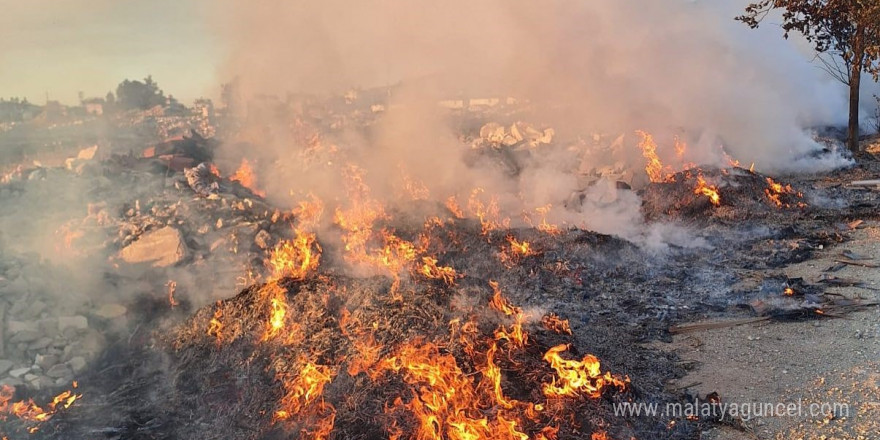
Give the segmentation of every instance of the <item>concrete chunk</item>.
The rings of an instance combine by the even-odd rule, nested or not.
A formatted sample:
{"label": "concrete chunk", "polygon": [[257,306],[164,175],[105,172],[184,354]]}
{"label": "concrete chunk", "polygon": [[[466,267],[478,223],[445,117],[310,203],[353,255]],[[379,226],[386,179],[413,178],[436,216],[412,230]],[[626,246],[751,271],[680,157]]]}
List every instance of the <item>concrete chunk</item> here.
{"label": "concrete chunk", "polygon": [[120,251],[119,256],[123,261],[133,264],[149,263],[154,267],[168,267],[179,263],[187,257],[189,252],[181,232],[173,227],[166,227],[146,233]]}

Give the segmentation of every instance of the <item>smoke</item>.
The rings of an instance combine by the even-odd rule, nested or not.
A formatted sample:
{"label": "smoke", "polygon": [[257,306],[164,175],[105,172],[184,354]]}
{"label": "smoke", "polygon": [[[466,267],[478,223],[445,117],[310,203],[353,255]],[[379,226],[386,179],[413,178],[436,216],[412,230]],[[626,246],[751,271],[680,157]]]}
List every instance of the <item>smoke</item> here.
{"label": "smoke", "polygon": [[[660,157],[671,155],[676,135],[689,142],[688,160],[703,164],[726,164],[722,151],[763,172],[819,171],[845,165],[845,157],[811,158],[821,149],[806,127],[842,122],[843,90],[810,62],[805,44],[784,40],[772,22],[756,31],[732,19],[741,12],[746,2],[647,2],[635,0],[559,1],[487,0],[477,2],[458,0],[431,3],[396,0],[299,2],[274,0],[254,4],[226,3],[216,9],[217,23],[231,50],[221,76],[239,78],[245,96],[292,93],[340,93],[350,88],[397,85],[384,116],[365,133],[346,129],[331,140],[338,152],[318,167],[313,157],[307,166],[289,166],[285,173],[266,168],[270,194],[286,194],[292,188],[341,198],[338,172],[326,164],[353,161],[367,170],[368,181],[377,194],[390,195],[399,187],[399,169],[421,180],[437,199],[481,186],[499,197],[501,206],[512,213],[551,203],[559,209],[572,192],[584,190],[576,174],[577,167],[610,165],[605,157],[583,165],[587,151],[574,140],[594,134],[625,135],[623,145],[630,152],[617,159],[636,169],[644,166],[633,130],[646,130],[658,140]],[[513,180],[495,166],[465,166],[466,147],[457,137],[464,123],[438,110],[439,99],[513,96],[531,103],[529,121],[553,128],[572,147],[540,154]],[[638,217],[638,197],[621,197],[610,207],[589,206],[577,214],[555,208],[552,219],[605,232],[656,237],[658,233],[646,233]],[[301,163],[304,144],[275,130],[267,137],[263,128],[255,150],[245,154],[263,156],[264,163]],[[251,120],[259,125],[289,126],[290,121],[281,117],[276,124]]]}

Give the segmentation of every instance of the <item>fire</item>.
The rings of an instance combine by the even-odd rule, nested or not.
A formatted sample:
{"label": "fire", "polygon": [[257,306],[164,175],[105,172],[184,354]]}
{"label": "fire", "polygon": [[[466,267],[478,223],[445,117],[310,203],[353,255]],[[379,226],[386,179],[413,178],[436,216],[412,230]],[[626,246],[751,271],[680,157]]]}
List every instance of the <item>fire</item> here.
{"label": "fire", "polygon": [[481,224],[483,234],[485,235],[492,231],[496,230],[500,228],[505,228],[509,227],[509,218],[501,218],[498,205],[497,200],[494,196],[490,197],[488,202],[484,203],[480,198],[481,194],[485,191],[481,188],[475,188],[472,192],[468,202],[468,209],[472,215],[478,218]]}
{"label": "fire", "polygon": [[212,336],[216,338],[220,343],[222,340],[222,333],[223,325],[221,321],[223,314],[221,306],[221,302],[218,301],[217,306],[215,310],[212,318],[209,323],[209,326],[206,332],[208,336]]}
{"label": "fire", "polygon": [[509,332],[502,324],[496,331],[495,335],[496,341],[505,340],[510,341],[516,347],[523,347],[527,343],[528,337],[527,333],[523,330],[523,325],[525,321],[525,314],[521,308],[513,306],[503,295],[497,281],[488,281],[493,291],[493,295],[489,302],[490,307],[516,319]]}
{"label": "fire", "polygon": [[296,237],[292,240],[287,240],[279,242],[270,255],[266,263],[270,270],[272,279],[287,277],[304,280],[305,276],[319,267],[322,248],[317,242],[315,234],[296,230]]}
{"label": "fire", "polygon": [[[781,196],[786,195],[792,195],[798,198],[803,197],[802,193],[795,191],[790,184],[786,185],[775,182],[772,178],[768,177],[766,179],[768,186],[764,191],[769,200],[778,207],[790,207],[791,205],[782,201]],[[805,208],[806,204],[802,202],[798,202],[796,206]]]}
{"label": "fire", "polygon": [[793,296],[795,293],[794,289],[790,287],[785,287],[784,291],[784,295],[789,296]]}
{"label": "fire", "polygon": [[429,279],[439,279],[443,281],[448,285],[454,284],[457,274],[454,268],[443,266],[437,266],[437,259],[430,257],[423,257],[422,260],[424,264],[423,265],[420,272]]}
{"label": "fire", "polygon": [[559,318],[556,314],[551,313],[546,315],[542,318],[542,323],[545,328],[559,334],[566,334],[571,335],[572,331],[568,320],[563,319]]}
{"label": "fire", "polygon": [[552,235],[558,235],[562,232],[558,226],[553,224],[548,223],[546,218],[552,207],[551,203],[534,209],[535,211],[540,217],[540,221],[536,224],[532,220],[531,216],[527,215],[525,217],[526,222],[530,225],[543,232]]}
{"label": "fire", "polygon": [[279,374],[277,379],[282,383],[285,393],[280,403],[280,409],[275,411],[275,420],[288,420],[294,417],[303,425],[308,425],[310,429],[302,428],[300,438],[310,438],[316,440],[328,439],[335,423],[336,411],[334,407],[323,400],[323,391],[325,386],[332,381],[336,373],[329,367],[310,362],[306,362],[295,377],[291,377],[287,374]]}
{"label": "fire", "polygon": [[268,284],[271,294],[269,300],[270,310],[266,330],[262,339],[263,341],[267,341],[278,335],[285,326],[285,320],[288,306],[286,301],[285,290],[276,284]]}
{"label": "fire", "polygon": [[558,381],[555,377],[550,384],[545,384],[543,391],[546,396],[551,398],[572,397],[583,395],[594,398],[598,398],[606,386],[614,386],[624,390],[628,382],[628,377],[622,380],[614,376],[609,372],[602,374],[599,361],[595,356],[587,354],[581,361],[563,359],[560,354],[568,349],[568,345],[562,344],[552,348],[545,353],[544,358],[558,374]]}
{"label": "fire", "polygon": [[[515,404],[502,395],[500,403],[496,392],[501,393],[500,387],[496,389],[493,380],[489,379],[487,385],[491,385],[492,392],[483,392],[483,382],[461,370],[454,356],[442,353],[438,345],[425,341],[414,341],[405,346],[394,356],[382,360],[377,368],[382,371],[389,371],[401,374],[405,382],[412,386],[414,396],[407,402],[398,397],[385,411],[391,414],[402,412],[410,415],[417,422],[411,437],[420,440],[471,439],[525,440],[529,437],[519,429],[519,425],[512,414],[509,418],[501,414],[492,416],[488,410],[497,405],[506,408]],[[393,425],[389,437],[398,439],[402,432]]]}
{"label": "fire", "polygon": [[460,207],[455,196],[450,196],[445,203],[446,208],[452,213],[455,218],[461,219],[465,217],[463,212]]}
{"label": "fire", "polygon": [[642,151],[643,156],[648,162],[645,168],[647,174],[652,182],[658,183],[674,181],[674,173],[669,167],[665,167],[656,152],[657,146],[652,135],[640,130],[635,131],[642,138],[639,143],[639,147]]}
{"label": "fire", "polygon": [[[31,399],[24,401],[14,402],[10,403],[15,393],[15,388],[7,385],[2,385],[0,388],[0,420],[4,420],[11,415],[25,422],[36,423],[44,422],[50,419],[59,410],[68,408],[83,396],[80,394],[76,394],[71,390],[65,391],[55,396],[51,402],[47,403],[46,409],[41,408]],[[31,426],[28,430],[32,433],[38,430],[38,426]],[[73,389],[77,388],[77,383],[73,381]]]}
{"label": "fire", "polygon": [[529,242],[525,241],[518,241],[515,237],[509,236],[507,239],[514,254],[521,256],[529,256],[537,254],[532,248]]}
{"label": "fire", "polygon": [[707,184],[702,174],[697,174],[697,185],[694,191],[694,194],[701,195],[705,195],[710,201],[714,206],[720,206],[721,202],[720,192],[716,186]]}
{"label": "fire", "polygon": [[243,158],[239,167],[232,176],[228,177],[232,181],[237,181],[243,186],[254,192],[254,194],[265,197],[266,193],[258,188],[256,175],[249,161],[245,158]]}
{"label": "fire", "polygon": [[172,308],[180,304],[177,301],[174,296],[176,289],[177,283],[173,280],[169,280],[166,284],[168,294],[169,303]]}

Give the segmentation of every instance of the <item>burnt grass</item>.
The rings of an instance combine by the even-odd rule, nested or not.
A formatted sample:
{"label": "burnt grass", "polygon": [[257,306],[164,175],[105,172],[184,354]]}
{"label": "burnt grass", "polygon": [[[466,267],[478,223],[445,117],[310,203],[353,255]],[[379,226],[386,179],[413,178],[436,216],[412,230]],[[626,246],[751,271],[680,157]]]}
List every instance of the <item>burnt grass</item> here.
{"label": "burnt grass", "polygon": [[[287,313],[300,332],[294,343],[260,342],[269,312],[265,285],[251,286],[232,298],[192,311],[179,307],[170,311],[161,297],[136,304],[141,320],[130,335],[112,342],[101,360],[79,382],[84,401],[50,419],[32,438],[185,439],[250,439],[307,438],[309,420],[272,422],[284,391],[275,376],[300,368],[303,355],[339,369],[323,395],[337,410],[333,439],[386,439],[389,422],[412,428],[412,420],[382,411],[391,398],[403,394],[404,382],[392,375],[375,382],[362,373],[350,377],[346,365],[358,355],[339,323],[345,310],[360,322],[379,322],[374,334],[386,357],[402,344],[417,340],[434,341],[458,360],[466,374],[473,365],[461,348],[450,342],[449,320],[476,317],[486,339],[505,317],[488,308],[489,280],[497,280],[505,296],[534,316],[552,312],[570,321],[573,335],[560,335],[543,328],[538,321],[528,323],[529,345],[502,362],[502,386],[509,397],[540,402],[540,383],[552,374],[541,354],[554,344],[569,343],[568,359],[592,353],[602,361],[602,370],[631,378],[627,391],[609,390],[597,399],[574,399],[547,410],[549,415],[569,414],[558,438],[582,438],[601,428],[612,438],[696,439],[713,420],[613,416],[613,402],[682,402],[689,398],[685,390],[668,389],[667,381],[684,375],[686,366],[673,355],[641,344],[653,340],[669,340],[669,326],[704,319],[755,316],[753,301],[778,297],[786,284],[819,294],[823,290],[802,280],[786,280],[779,269],[810,258],[815,251],[847,240],[849,221],[878,219],[877,192],[846,189],[845,182],[878,176],[878,162],[864,159],[855,167],[828,176],[778,178],[803,196],[788,195],[781,209],[765,196],[766,177],[744,170],[703,170],[707,181],[720,187],[723,206],[713,207],[705,197],[693,193],[696,175],[682,172],[672,183],[653,184],[641,192],[644,217],[650,221],[685,223],[711,247],[672,247],[659,253],[615,237],[582,230],[566,230],[555,236],[533,229],[515,229],[481,234],[479,223],[459,219],[434,228],[427,254],[462,274],[453,286],[415,276],[405,277],[395,295],[388,277],[353,278],[335,270],[333,244],[327,245],[321,271],[305,280],[279,280],[290,307]],[[509,260],[501,257],[510,236],[531,242],[536,254]],[[415,239],[422,226],[403,220],[388,226],[404,239]],[[206,331],[219,308],[224,325],[222,344]],[[824,319],[807,313],[798,319]]]}

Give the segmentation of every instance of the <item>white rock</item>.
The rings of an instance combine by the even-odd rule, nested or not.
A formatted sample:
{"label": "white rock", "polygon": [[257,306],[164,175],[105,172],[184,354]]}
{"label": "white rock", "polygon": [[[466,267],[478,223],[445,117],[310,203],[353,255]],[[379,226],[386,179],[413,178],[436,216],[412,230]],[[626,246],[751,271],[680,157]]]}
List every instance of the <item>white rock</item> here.
{"label": "white rock", "polygon": [[113,319],[125,315],[127,311],[126,307],[119,304],[106,304],[94,312],[95,315],[106,319]]}
{"label": "white rock", "polygon": [[[25,331],[37,332],[39,328],[37,322],[28,321],[24,321],[8,320],[7,323],[7,329],[10,334],[16,334]],[[12,313],[9,314],[12,315]]]}
{"label": "white rock", "polygon": [[18,379],[30,372],[31,368],[29,367],[26,367],[22,368],[14,369],[10,371],[9,370],[9,375],[14,378]]}
{"label": "white rock", "polygon": [[59,317],[58,320],[59,326],[59,330],[63,331],[68,328],[73,328],[79,330],[83,330],[88,328],[88,321],[86,317],[79,315],[74,316],[66,317]]}
{"label": "white rock", "polygon": [[70,359],[68,363],[71,368],[74,372],[74,373],[78,373],[84,370],[87,365],[86,359],[81,356],[77,356]]}
{"label": "white rock", "polygon": [[2,375],[9,371],[13,366],[14,364],[12,361],[4,359],[0,359],[0,375]]}

